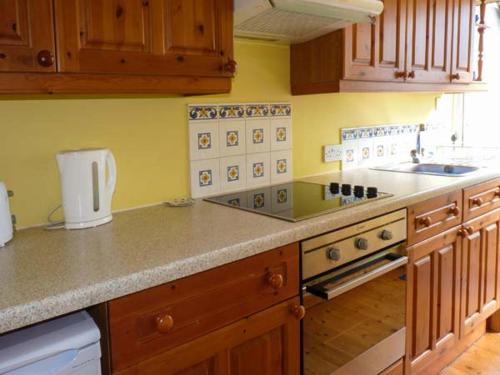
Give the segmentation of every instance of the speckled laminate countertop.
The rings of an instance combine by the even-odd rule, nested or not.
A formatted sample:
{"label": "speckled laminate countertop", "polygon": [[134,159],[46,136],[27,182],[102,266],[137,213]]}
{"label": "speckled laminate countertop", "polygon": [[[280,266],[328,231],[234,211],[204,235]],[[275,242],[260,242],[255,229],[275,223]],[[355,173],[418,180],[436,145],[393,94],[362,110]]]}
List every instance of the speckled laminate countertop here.
{"label": "speckled laminate countertop", "polygon": [[266,251],[290,243],[323,233],[410,205],[434,196],[500,176],[499,172],[486,170],[468,177],[444,177],[364,170],[354,170],[308,178],[307,181],[326,183],[333,181],[379,187],[383,191],[394,193],[393,197],[296,223],[291,223],[256,214],[201,201],[188,208],[169,208],[163,205],[115,214],[113,222],[97,228],[79,231],[46,231],[40,228],[19,231],[12,242],[0,251],[0,334],[12,330],[158,285]]}

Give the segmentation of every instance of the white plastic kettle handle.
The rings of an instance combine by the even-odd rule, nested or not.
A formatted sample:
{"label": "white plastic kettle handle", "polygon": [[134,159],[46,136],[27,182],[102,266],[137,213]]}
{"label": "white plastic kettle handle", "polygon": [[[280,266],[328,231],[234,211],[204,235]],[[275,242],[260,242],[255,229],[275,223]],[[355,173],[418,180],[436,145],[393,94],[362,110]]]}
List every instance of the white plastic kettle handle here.
{"label": "white plastic kettle handle", "polygon": [[116,162],[114,156],[111,151],[108,151],[108,152],[106,156],[106,161],[108,168],[109,172],[107,186],[108,193],[111,199],[112,196],[115,190],[116,184]]}

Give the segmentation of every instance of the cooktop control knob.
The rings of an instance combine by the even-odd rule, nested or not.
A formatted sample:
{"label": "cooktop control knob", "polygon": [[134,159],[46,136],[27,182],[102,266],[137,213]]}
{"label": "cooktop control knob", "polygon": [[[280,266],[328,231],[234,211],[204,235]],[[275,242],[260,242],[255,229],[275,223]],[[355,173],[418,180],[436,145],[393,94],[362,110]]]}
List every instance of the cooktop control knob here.
{"label": "cooktop control knob", "polygon": [[330,192],[330,193],[335,195],[340,193],[340,187],[339,183],[330,183],[330,188],[329,186]]}
{"label": "cooktop control knob", "polygon": [[383,230],[380,234],[380,238],[385,241],[389,241],[393,239],[393,233],[391,231],[387,230]]}
{"label": "cooktop control knob", "polygon": [[354,185],[354,196],[358,198],[363,198],[364,196],[365,190],[363,186],[356,185],[355,187]]}
{"label": "cooktop control knob", "polygon": [[336,248],[328,248],[327,251],[327,257],[331,260],[335,261],[339,261],[341,257],[340,252],[340,250]]}
{"label": "cooktop control knob", "polygon": [[355,247],[360,250],[364,250],[364,251],[368,250],[369,244],[367,239],[363,238],[359,238],[355,240]]}
{"label": "cooktop control knob", "polygon": [[343,184],[341,190],[343,195],[346,196],[351,196],[352,194],[352,186],[349,184]]}
{"label": "cooktop control knob", "polygon": [[374,187],[368,187],[367,190],[367,197],[370,198],[376,198],[378,195],[378,188]]}

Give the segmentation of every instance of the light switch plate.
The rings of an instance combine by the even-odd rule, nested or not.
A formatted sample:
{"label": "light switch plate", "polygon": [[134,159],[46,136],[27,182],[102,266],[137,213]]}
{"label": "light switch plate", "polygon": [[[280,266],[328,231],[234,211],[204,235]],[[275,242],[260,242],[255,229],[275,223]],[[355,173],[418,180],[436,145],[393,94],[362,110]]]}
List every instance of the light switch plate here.
{"label": "light switch plate", "polygon": [[329,162],[342,161],[343,157],[343,146],[341,145],[325,145],[323,148],[323,154],[324,162]]}

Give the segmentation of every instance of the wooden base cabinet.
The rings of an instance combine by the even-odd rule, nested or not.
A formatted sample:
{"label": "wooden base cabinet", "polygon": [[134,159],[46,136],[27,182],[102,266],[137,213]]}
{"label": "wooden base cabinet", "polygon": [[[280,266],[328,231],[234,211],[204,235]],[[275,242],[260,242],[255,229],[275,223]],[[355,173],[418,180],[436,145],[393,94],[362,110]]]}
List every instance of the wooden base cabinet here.
{"label": "wooden base cabinet", "polygon": [[249,317],[238,322],[156,356],[127,369],[114,373],[121,375],[216,375],[300,375],[300,320],[302,315],[297,297]]}
{"label": "wooden base cabinet", "polygon": [[490,213],[464,224],[462,231],[463,235],[461,279],[462,277],[461,300],[461,336],[466,336],[479,324],[495,312],[500,306],[500,258],[499,253],[500,237],[500,210],[495,210]]}
{"label": "wooden base cabinet", "polygon": [[459,235],[460,227],[456,227],[441,234],[408,248],[409,257],[407,303],[408,328],[407,351],[407,371],[411,371],[412,374],[425,373],[425,368],[445,352],[452,349],[459,340],[460,316],[460,275],[462,239]]}

